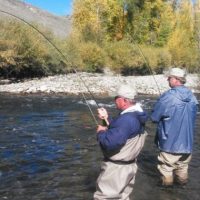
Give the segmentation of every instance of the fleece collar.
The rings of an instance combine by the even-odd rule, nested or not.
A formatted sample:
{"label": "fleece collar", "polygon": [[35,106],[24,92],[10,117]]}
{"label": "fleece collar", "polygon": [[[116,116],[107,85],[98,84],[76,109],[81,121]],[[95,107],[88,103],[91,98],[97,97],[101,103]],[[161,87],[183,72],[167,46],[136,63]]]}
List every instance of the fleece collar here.
{"label": "fleece collar", "polygon": [[138,111],[139,112],[143,112],[143,110],[140,103],[136,103],[136,104],[124,110],[120,113],[121,115],[129,112],[133,112]]}

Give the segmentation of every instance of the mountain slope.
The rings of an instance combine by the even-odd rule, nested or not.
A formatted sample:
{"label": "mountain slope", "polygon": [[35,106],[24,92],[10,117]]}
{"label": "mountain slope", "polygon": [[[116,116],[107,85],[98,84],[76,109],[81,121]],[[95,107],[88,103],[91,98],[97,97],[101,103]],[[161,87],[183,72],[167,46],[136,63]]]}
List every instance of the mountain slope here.
{"label": "mountain slope", "polygon": [[[46,11],[44,11],[38,8],[31,5],[18,0],[0,0],[0,10],[3,11],[10,13],[19,17],[30,23],[32,22],[40,24],[48,29],[57,36],[62,38],[68,36],[71,30],[71,25],[72,20],[71,20],[70,16],[57,16],[50,13]],[[0,13],[0,17],[7,17],[8,15],[1,12]]]}

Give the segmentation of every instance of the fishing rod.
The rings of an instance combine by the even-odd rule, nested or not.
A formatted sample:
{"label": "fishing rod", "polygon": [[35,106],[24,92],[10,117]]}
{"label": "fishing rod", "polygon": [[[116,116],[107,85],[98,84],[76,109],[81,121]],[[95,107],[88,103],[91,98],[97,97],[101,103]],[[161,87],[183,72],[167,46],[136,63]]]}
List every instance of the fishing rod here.
{"label": "fishing rod", "polygon": [[[73,63],[69,61],[69,60],[55,44],[43,33],[33,25],[22,18],[19,17],[11,13],[1,10],[0,11],[1,12],[5,14],[9,15],[23,22],[32,28],[46,39],[49,43],[52,46],[57,50],[62,57],[64,61],[65,64],[67,64],[67,63],[73,66]],[[161,94],[160,89],[154,76],[153,71],[150,66],[144,54],[139,46],[133,42],[133,43],[139,50],[139,51],[143,58],[149,70],[152,75],[157,87],[160,94]],[[83,84],[94,101],[97,107],[100,108],[100,107],[97,102],[94,96],[88,87],[85,82],[82,78],[78,73],[76,69],[74,68],[71,69],[75,72],[75,73],[79,79]],[[81,94],[93,118],[93,119],[98,126],[98,123],[91,108],[91,107],[88,102],[84,93],[80,91]],[[106,124],[108,125],[107,122]]]}
{"label": "fishing rod", "polygon": [[[1,10],[0,11],[1,12],[8,15],[13,17],[23,22],[32,28],[46,39],[49,43],[51,45],[57,50],[62,57],[64,61],[64,62],[67,66],[67,63],[73,66],[73,63],[69,61],[69,60],[55,44],[43,33],[33,25],[22,18],[19,17],[11,13]],[[78,73],[76,69],[74,68],[72,68],[72,69],[83,84],[94,101],[97,107],[100,108],[100,107],[97,102],[94,96],[88,87],[85,82],[82,78]],[[83,98],[86,103],[87,107],[88,107],[91,114],[96,125],[98,125],[98,123],[92,110],[91,107],[88,102],[84,93],[80,91],[80,92]]]}

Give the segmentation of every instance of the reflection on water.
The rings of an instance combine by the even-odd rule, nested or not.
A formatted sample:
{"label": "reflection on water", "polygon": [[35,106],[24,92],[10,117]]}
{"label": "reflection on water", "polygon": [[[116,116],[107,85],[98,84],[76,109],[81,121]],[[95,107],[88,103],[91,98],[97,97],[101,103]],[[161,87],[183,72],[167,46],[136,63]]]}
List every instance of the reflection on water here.
{"label": "reflection on water", "polygon": [[[95,125],[86,105],[77,97],[55,96],[45,96],[37,95],[31,96],[1,95],[0,100],[0,199],[17,200],[53,200],[57,199],[62,200],[91,200],[95,187],[95,182],[98,175],[102,156],[98,145],[95,138]],[[197,133],[192,161],[190,167],[190,180],[188,185],[184,188],[175,188],[163,189],[157,186],[158,176],[156,169],[156,160],[157,150],[153,144],[155,127],[149,122],[147,126],[149,133],[144,149],[138,160],[139,170],[136,178],[136,182],[132,199],[137,200],[185,200],[189,199],[200,200],[199,189],[200,181],[200,131],[199,114],[196,130]],[[155,100],[155,97],[139,97],[142,104],[150,111]],[[110,113],[115,113],[114,105],[111,99],[100,99],[99,104],[106,106]]]}

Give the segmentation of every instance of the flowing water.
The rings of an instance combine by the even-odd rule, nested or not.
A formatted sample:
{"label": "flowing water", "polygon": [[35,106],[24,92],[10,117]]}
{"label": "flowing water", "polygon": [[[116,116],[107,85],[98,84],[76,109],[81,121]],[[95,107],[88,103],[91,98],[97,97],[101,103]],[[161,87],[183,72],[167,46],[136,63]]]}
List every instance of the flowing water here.
{"label": "flowing water", "polygon": [[[87,107],[79,97],[73,97],[57,95],[56,96],[32,95],[25,96],[11,95],[0,95],[0,200],[92,200],[92,196],[95,190],[95,182],[99,172],[102,155],[96,140],[95,133],[96,126],[89,112]],[[156,158],[158,151],[153,143],[154,138],[155,126],[149,121],[147,127],[149,134],[146,141],[145,146],[138,160],[139,169],[136,177],[136,181],[131,199],[138,200],[199,200],[200,198],[200,128],[200,116],[198,112],[193,158],[189,170],[190,176],[189,183],[184,187],[175,187],[165,189],[158,186],[158,174],[156,168]],[[140,100],[149,113],[156,98],[157,97],[143,96],[139,96]],[[115,108],[112,99],[98,99],[99,103],[107,108],[111,114],[116,114]]]}

